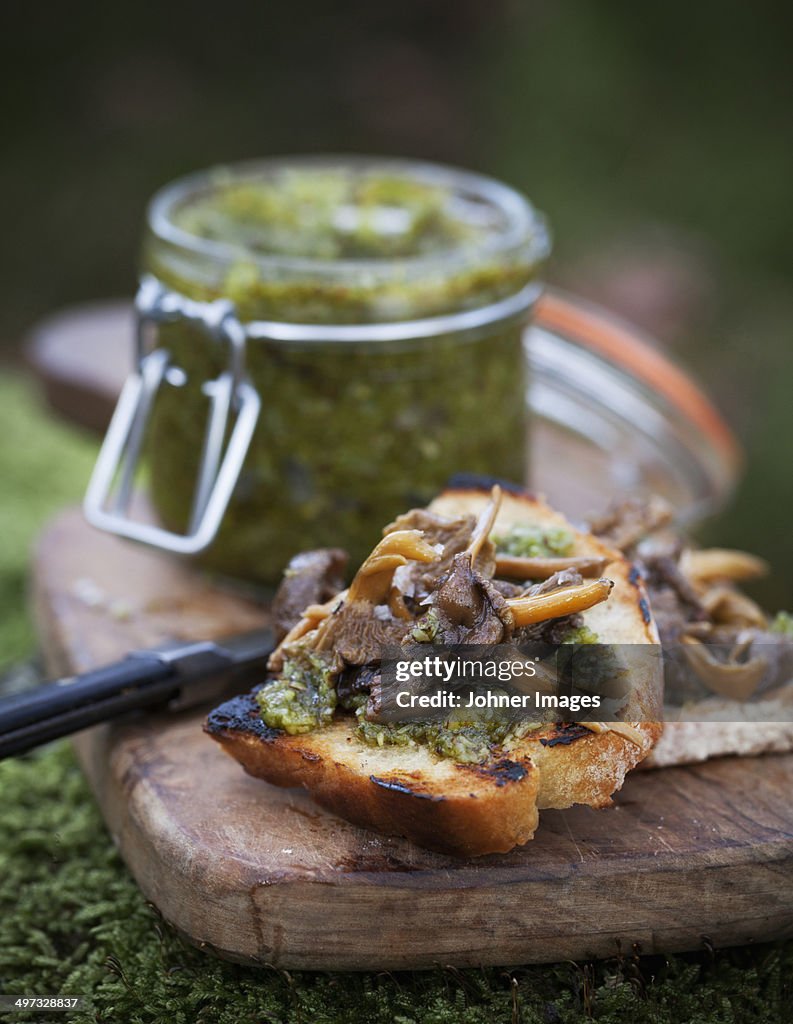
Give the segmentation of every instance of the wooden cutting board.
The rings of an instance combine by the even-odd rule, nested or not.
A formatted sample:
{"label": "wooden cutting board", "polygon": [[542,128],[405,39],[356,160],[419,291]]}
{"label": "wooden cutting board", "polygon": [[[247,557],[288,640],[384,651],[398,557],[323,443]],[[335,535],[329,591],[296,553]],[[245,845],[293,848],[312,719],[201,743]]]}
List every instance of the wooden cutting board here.
{"label": "wooden cutting board", "polygon": [[[250,778],[201,731],[202,713],[151,716],[83,732],[76,740],[79,756],[114,840],[143,892],[188,940],[228,958],[288,968],[345,969],[398,969],[448,965],[511,964],[618,955],[618,951],[667,952],[793,936],[793,755],[721,760],[700,766],[633,773],[609,810],[543,811],[536,839],[514,853],[461,862],[352,826],[317,807],[304,792],[278,789]],[[53,675],[72,674],[117,658],[130,649],[177,637],[205,637],[249,629],[267,621],[266,609],[248,595],[218,587],[184,565],[90,530],[74,509],[62,514],[42,536],[35,561],[35,600],[48,667]]]}

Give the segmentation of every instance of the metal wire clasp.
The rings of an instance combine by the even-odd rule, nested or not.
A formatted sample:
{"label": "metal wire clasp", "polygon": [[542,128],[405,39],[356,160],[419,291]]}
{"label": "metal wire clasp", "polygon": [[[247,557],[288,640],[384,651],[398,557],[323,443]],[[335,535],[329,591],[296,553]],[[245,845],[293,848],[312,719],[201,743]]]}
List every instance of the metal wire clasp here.
{"label": "metal wire clasp", "polygon": [[[136,369],[125,382],[84,498],[84,513],[91,524],[103,530],[182,554],[194,554],[207,548],[216,536],[241,470],[260,411],[260,398],[245,376],[246,329],[237,318],[233,304],[227,301],[197,302],[165,288],[154,277],[143,277],[136,298]],[[131,517],[135,477],[141,459],[146,430],[158,391],[164,381],[177,386],[184,381],[184,371],[172,363],[169,351],[150,342],[160,324],[184,321],[191,324],[228,349],[227,367],[217,378],[202,385],[210,405],[188,531],[182,535]],[[227,444],[225,439],[232,414],[235,419]]]}

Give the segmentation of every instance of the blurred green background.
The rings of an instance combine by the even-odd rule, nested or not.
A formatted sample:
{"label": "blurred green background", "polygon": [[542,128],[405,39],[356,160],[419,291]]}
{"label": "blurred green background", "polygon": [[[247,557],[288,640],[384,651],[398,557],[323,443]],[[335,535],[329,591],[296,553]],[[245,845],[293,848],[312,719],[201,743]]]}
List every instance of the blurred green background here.
{"label": "blurred green background", "polygon": [[0,425],[0,667],[26,654],[33,642],[23,611],[28,545],[46,515],[83,491],[96,440],[48,421],[20,373],[20,344],[36,319],[65,303],[133,293],[144,204],[154,190],[176,175],[207,164],[282,152],[351,151],[405,154],[448,161],[489,172],[523,188],[551,220],[557,241],[549,279],[605,303],[648,329],[707,384],[747,448],[749,469],[733,504],[708,530],[709,539],[751,547],[771,558],[777,574],[759,595],[772,606],[792,605],[793,532],[789,529],[793,484],[788,448],[793,425],[793,202],[792,64],[789,19],[783,4],[628,3],[403,0],[399,3],[188,4],[119,0],[114,4],[18,5],[0,39],[0,60],[7,103],[0,191],[3,196]]}

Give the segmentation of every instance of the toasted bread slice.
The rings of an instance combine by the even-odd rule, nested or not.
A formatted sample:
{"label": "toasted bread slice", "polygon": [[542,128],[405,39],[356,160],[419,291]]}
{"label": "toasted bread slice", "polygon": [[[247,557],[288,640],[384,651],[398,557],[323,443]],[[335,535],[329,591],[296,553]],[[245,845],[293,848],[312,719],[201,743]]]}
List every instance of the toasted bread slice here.
{"label": "toasted bread slice", "polygon": [[[657,679],[648,679],[635,686],[626,717],[632,726],[564,725],[544,727],[496,753],[486,764],[463,764],[436,757],[425,747],[371,746],[356,737],[354,717],[338,713],[330,726],[295,737],[263,724],[254,693],[233,699],[209,714],[206,731],[251,774],[279,786],[303,786],[324,806],[355,823],[409,838],[422,846],[462,857],[507,851],[531,839],[538,823],[538,809],[583,803],[598,807],[606,805],[631,769],[648,754],[661,731],[657,718]],[[623,556],[589,534],[578,532],[542,501],[522,492],[505,494],[494,529],[496,533],[520,522],[567,528],[575,537],[574,555],[608,559],[605,575],[615,583],[609,600],[585,612],[584,621],[608,643],[657,644],[657,636],[640,579]],[[449,518],[480,513],[488,502],[489,491],[470,488],[446,491],[429,506],[431,511]]]}
{"label": "toasted bread slice", "polygon": [[[529,757],[540,772],[538,809],[565,808],[577,803],[600,807],[608,805],[614,792],[621,788],[626,774],[647,756],[662,733],[659,674],[661,670],[660,662],[642,667],[649,672],[647,679],[634,681],[630,704],[623,718],[636,724],[629,730],[630,738],[611,729],[595,733],[577,725],[561,731],[538,730],[522,738],[519,751],[508,750],[509,756]],[[571,556],[603,557],[609,559],[602,574],[615,583],[608,600],[583,613],[586,624],[606,642],[616,644],[659,644],[658,636],[642,581],[630,562],[620,553],[589,533],[574,530],[564,516],[549,507],[542,499],[521,492],[505,494],[492,532],[497,534],[522,523],[540,523],[544,526],[558,526],[570,531],[575,538]],[[450,518],[465,514],[478,515],[487,503],[490,492],[479,489],[458,489],[444,492],[429,505],[430,510]]]}
{"label": "toasted bread slice", "polygon": [[210,714],[205,730],[252,775],[281,786],[304,786],[319,803],[352,822],[390,834],[404,835],[424,847],[461,856],[471,856],[488,852],[505,852],[532,839],[538,821],[537,798],[540,775],[528,759],[501,758],[485,765],[460,764],[433,757],[425,747],[373,747],[355,739],[352,716],[337,717],[327,728],[293,737],[263,724],[254,693],[231,700]]}
{"label": "toasted bread slice", "polygon": [[[790,704],[782,705],[778,702],[759,702],[756,708],[751,709],[755,716],[755,721],[749,720],[746,706],[724,701],[721,707],[705,706],[705,701],[687,710],[693,721],[666,722],[663,736],[643,767],[650,768],[662,768],[702,762],[712,758],[730,756],[755,756],[771,753],[785,753],[793,750],[793,722],[789,721]],[[743,721],[731,721],[740,717]]]}

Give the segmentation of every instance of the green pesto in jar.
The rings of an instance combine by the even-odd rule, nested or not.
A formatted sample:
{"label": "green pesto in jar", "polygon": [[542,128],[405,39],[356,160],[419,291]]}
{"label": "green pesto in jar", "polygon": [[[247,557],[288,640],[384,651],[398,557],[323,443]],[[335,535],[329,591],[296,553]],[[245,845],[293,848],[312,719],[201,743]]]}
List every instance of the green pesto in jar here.
{"label": "green pesto in jar", "polygon": [[[515,294],[536,279],[548,246],[544,228],[526,201],[506,187],[461,172],[397,161],[276,161],[204,175],[166,190],[151,206],[143,267],[168,287],[196,300],[231,299],[240,320],[339,325],[408,321],[483,307]],[[202,560],[227,574],[275,583],[291,554],[313,546],[341,546],[359,564],[377,540],[382,526],[406,508],[427,503],[453,473],[481,473],[521,482],[526,472],[525,376],[521,321],[513,318],[473,334],[396,341],[284,342],[248,339],[246,371],[262,399],[261,414],[241,476],[218,537]],[[189,324],[174,324],[161,328],[161,342],[188,377],[183,387],[165,385],[156,402],[150,433],[150,487],[155,507],[168,529],[186,529],[199,465],[208,402],[201,387],[224,369],[226,353]]]}

